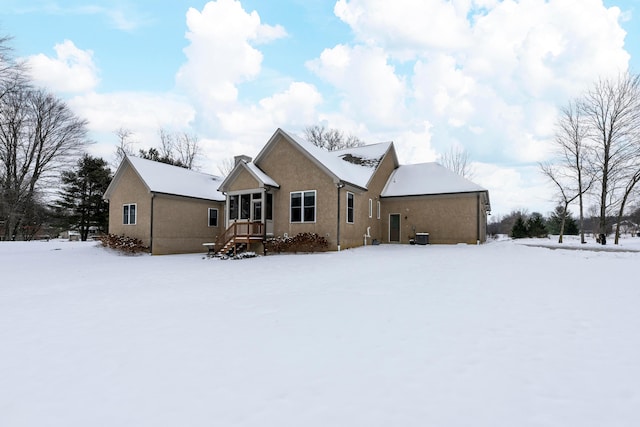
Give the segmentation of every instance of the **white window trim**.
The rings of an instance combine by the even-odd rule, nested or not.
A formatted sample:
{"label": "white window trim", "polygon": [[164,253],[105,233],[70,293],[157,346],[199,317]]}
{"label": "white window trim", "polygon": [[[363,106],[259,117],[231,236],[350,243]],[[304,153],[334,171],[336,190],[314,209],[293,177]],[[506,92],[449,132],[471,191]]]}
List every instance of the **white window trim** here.
{"label": "white window trim", "polygon": [[[219,209],[217,208],[208,208],[207,215],[207,221],[208,227],[218,227],[219,221]],[[216,225],[210,225],[211,213],[212,209],[216,211]]]}
{"label": "white window trim", "polygon": [[369,199],[368,210],[368,217],[371,218],[373,217],[373,201],[370,197]]}
{"label": "white window trim", "polygon": [[[137,223],[137,216],[138,212],[137,207],[137,203],[126,203],[124,204],[123,205],[123,225],[136,225]],[[129,222],[124,223],[124,211],[125,206],[129,207],[128,211],[127,220]],[[131,211],[130,207],[134,205],[134,221],[130,222],[131,215]]]}
{"label": "white window trim", "polygon": [[381,218],[381,205],[380,201],[377,201],[377,219],[380,220]]}
{"label": "white window trim", "polygon": [[[347,191],[346,194],[346,222],[349,224],[354,224],[355,220],[355,197],[354,193]],[[352,221],[349,221],[349,198],[350,194],[352,196],[351,200],[353,201],[353,205],[351,206],[352,214]]]}
{"label": "white window trim", "polygon": [[[306,223],[308,224],[316,222],[317,216],[318,201],[317,194],[317,190],[302,190],[298,191],[294,191],[290,192],[289,203],[289,216],[290,224],[301,224]],[[314,216],[313,221],[304,221],[304,211],[305,207],[304,202],[304,194],[309,192],[314,192]],[[291,195],[301,193],[301,220],[296,222],[292,221],[292,216]]]}

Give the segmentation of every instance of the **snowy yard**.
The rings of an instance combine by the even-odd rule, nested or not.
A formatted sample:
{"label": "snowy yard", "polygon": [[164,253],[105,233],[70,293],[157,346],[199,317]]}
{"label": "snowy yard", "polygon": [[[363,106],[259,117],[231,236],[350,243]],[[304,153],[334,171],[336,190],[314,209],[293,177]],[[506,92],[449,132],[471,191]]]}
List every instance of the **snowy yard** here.
{"label": "snowy yard", "polygon": [[[31,426],[437,426],[607,426],[640,426],[640,253],[554,250],[522,245],[542,241],[499,241],[480,246],[381,246],[314,255],[285,255],[226,261],[203,259],[201,255],[123,257],[89,242],[0,242],[0,426]],[[640,250],[640,238],[625,239],[619,248]]]}

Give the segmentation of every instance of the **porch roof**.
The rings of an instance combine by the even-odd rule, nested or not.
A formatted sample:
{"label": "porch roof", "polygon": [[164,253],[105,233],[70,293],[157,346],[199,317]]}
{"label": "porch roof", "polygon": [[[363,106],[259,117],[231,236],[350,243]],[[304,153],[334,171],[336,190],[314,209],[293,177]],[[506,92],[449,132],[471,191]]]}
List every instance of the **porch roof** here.
{"label": "porch roof", "polygon": [[274,180],[260,169],[252,162],[248,162],[250,163],[245,163],[245,165],[251,174],[253,174],[256,179],[263,185],[274,187],[280,187],[275,180]]}

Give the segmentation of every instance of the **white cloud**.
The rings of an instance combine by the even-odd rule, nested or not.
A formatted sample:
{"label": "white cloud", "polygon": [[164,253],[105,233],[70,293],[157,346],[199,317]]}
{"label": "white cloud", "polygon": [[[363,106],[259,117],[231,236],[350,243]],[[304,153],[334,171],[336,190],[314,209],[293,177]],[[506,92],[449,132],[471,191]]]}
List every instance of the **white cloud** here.
{"label": "white cloud", "polygon": [[195,116],[195,110],[184,100],[168,94],[148,94],[137,92],[125,92],[102,94],[93,92],[74,97],[68,101],[70,107],[78,116],[88,120],[88,127],[93,135],[100,135],[101,142],[92,148],[92,152],[109,160],[115,149],[117,139],[114,132],[121,127],[133,131],[133,139],[141,144],[134,149],[154,147],[159,145],[158,132],[161,127],[170,131],[189,131]]}
{"label": "white cloud", "polygon": [[319,76],[337,88],[341,95],[343,112],[353,118],[375,122],[380,126],[396,126],[406,115],[404,101],[406,94],[405,82],[396,74],[393,66],[389,64],[387,54],[380,48],[376,47],[356,46],[352,48],[344,45],[338,45],[331,49],[325,49],[318,59],[308,62],[307,67]]}
{"label": "white cloud", "polygon": [[[629,55],[624,49],[625,31],[620,27],[621,13],[617,7],[607,8],[598,0],[551,0],[547,1],[437,0],[388,2],[381,0],[338,0],[334,10],[336,15],[351,27],[358,39],[355,45],[341,44],[326,50],[308,65],[317,75],[344,94],[342,113],[359,118],[373,133],[382,124],[394,123],[398,129],[415,129],[422,120],[431,122],[432,146],[443,152],[453,144],[461,144],[483,161],[511,161],[529,163],[541,160],[548,154],[556,108],[578,94],[601,75],[616,73],[627,68]],[[372,102],[381,91],[383,103]],[[382,109],[373,112],[373,105]]]}
{"label": "white cloud", "polygon": [[257,104],[242,108],[237,108],[231,111],[218,113],[221,126],[225,133],[232,135],[247,133],[251,134],[257,131],[262,132],[272,132],[278,127],[283,127],[287,129],[303,127],[307,124],[316,121],[316,108],[322,101],[322,97],[315,87],[306,83],[294,82],[284,91],[260,100]]}
{"label": "white cloud", "polygon": [[459,48],[470,44],[469,24],[466,18],[466,5],[462,2],[453,2],[442,0],[398,0],[391,2],[387,0],[338,0],[333,11],[338,17],[351,26],[359,40],[367,44],[383,45],[389,52],[402,58],[409,58],[425,48]]}
{"label": "white cloud", "polygon": [[514,210],[527,210],[531,213],[535,211],[546,214],[552,210],[555,204],[553,198],[555,194],[554,189],[544,178],[536,166],[516,167],[474,162],[472,166],[474,173],[473,181],[489,190],[492,212],[502,216]]}
{"label": "white cloud", "polygon": [[281,127],[288,131],[298,132],[307,125],[317,121],[318,114],[316,109],[322,102],[322,96],[315,87],[307,83],[293,82],[286,90],[262,99],[258,103],[245,106],[237,106],[229,111],[221,111],[217,114],[220,127],[217,138],[209,140],[205,147],[206,154],[215,164],[239,154],[246,154],[254,157],[277,128]]}
{"label": "white cloud", "polygon": [[201,12],[191,7],[186,14],[188,30],[186,36],[190,43],[184,50],[187,61],[180,69],[177,75],[177,82],[182,87],[205,108],[217,110],[236,101],[238,97],[238,84],[256,78],[260,73],[263,54],[252,45],[273,41],[287,34],[282,27],[262,24],[258,12],[247,13],[238,0],[219,0],[206,4]]}
{"label": "white cloud", "polygon": [[93,51],[78,49],[70,39],[54,46],[56,57],[52,58],[42,54],[36,55],[26,58],[32,78],[37,85],[44,86],[51,90],[64,93],[79,93],[93,90],[99,83],[98,71],[93,61]]}

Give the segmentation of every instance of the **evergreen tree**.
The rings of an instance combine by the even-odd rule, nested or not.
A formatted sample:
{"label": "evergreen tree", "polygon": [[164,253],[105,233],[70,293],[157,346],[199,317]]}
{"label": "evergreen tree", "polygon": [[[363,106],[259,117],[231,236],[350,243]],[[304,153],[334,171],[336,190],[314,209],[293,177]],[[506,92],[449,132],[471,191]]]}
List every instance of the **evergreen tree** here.
{"label": "evergreen tree", "polygon": [[548,232],[545,225],[544,219],[540,213],[534,212],[529,218],[526,223],[526,228],[528,237],[548,237]]}
{"label": "evergreen tree", "polygon": [[185,168],[188,166],[178,159],[175,159],[172,155],[168,154],[161,154],[157,149],[153,148],[149,148],[148,150],[139,149],[139,154],[141,158],[154,161],[168,164]]}
{"label": "evergreen tree", "polygon": [[58,212],[63,212],[67,225],[78,229],[82,241],[86,241],[90,227],[95,226],[101,231],[106,231],[108,224],[108,204],[102,197],[110,182],[112,177],[106,161],[85,154],[78,162],[75,170],[63,172],[61,178],[63,186],[61,193],[61,199],[57,203]]}
{"label": "evergreen tree", "polygon": [[515,239],[528,237],[527,228],[524,220],[522,216],[520,214],[516,219],[511,231],[511,236]]}
{"label": "evergreen tree", "polygon": [[[546,225],[549,233],[555,235],[559,235],[562,223],[563,207],[558,205],[553,212],[551,212],[547,221]],[[579,235],[579,228],[576,221],[573,217],[571,212],[567,211],[565,218],[565,222],[563,234],[566,235]]]}

